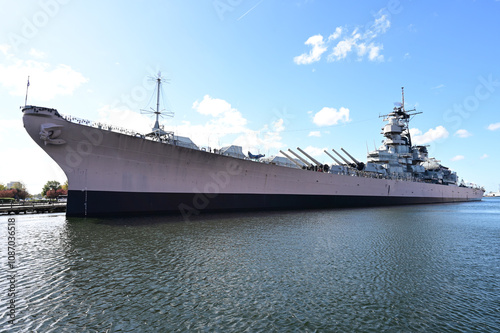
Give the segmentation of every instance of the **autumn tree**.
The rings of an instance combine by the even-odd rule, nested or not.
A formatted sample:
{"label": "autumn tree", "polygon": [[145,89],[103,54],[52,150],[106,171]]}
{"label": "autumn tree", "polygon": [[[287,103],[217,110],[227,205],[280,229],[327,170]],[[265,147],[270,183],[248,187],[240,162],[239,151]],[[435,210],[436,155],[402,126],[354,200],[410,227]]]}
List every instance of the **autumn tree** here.
{"label": "autumn tree", "polygon": [[0,197],[3,198],[12,198],[17,200],[22,199],[22,200],[26,199],[29,195],[23,182],[15,182],[9,187],[11,188],[8,188],[2,184],[0,184]]}
{"label": "autumn tree", "polygon": [[5,190],[1,190],[0,193],[0,198],[7,198],[22,199],[22,200],[26,199],[29,195],[29,193],[24,189],[13,188],[11,189]]}
{"label": "autumn tree", "polygon": [[17,192],[14,198],[18,199],[22,199],[22,200],[26,199],[29,195],[29,194],[25,188],[19,189],[17,189],[17,188],[13,190],[16,190]]}
{"label": "autumn tree", "polygon": [[5,190],[0,190],[0,198],[14,198],[14,190],[10,190],[4,189]]}
{"label": "autumn tree", "polygon": [[56,190],[48,190],[46,193],[46,197],[52,199],[52,198],[56,198],[62,195],[67,195],[67,190],[62,189],[58,189]]}
{"label": "autumn tree", "polygon": [[59,189],[61,189],[61,185],[58,181],[52,180],[54,181],[48,181],[44,186],[41,193],[42,196],[46,196],[48,191],[52,190],[55,191]]}

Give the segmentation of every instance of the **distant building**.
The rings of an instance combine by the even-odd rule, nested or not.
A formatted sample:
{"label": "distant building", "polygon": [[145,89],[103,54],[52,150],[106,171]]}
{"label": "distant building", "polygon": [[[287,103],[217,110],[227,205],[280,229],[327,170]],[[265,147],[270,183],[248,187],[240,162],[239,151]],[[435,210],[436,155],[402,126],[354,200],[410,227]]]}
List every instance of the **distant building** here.
{"label": "distant building", "polygon": [[499,188],[498,192],[495,192],[491,191],[487,193],[484,194],[485,197],[500,197],[500,186],[499,184]]}
{"label": "distant building", "polygon": [[23,188],[23,186],[21,182],[19,181],[12,181],[8,183],[7,183],[6,187],[7,189],[18,188]]}

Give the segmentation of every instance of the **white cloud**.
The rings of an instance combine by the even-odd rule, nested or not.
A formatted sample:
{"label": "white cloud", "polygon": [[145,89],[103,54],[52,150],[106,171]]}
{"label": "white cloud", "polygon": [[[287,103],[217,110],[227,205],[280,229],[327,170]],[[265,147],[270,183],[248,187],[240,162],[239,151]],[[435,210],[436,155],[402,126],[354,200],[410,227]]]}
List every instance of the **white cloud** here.
{"label": "white cloud", "polygon": [[450,160],[452,161],[456,161],[463,160],[465,157],[462,155],[458,155],[454,157]]}
{"label": "white cloud", "polygon": [[384,58],[382,54],[381,56],[379,53],[383,48],[383,46],[375,46],[372,42],[368,47],[369,51],[369,55],[368,56],[370,61],[383,61]]}
{"label": "white cloud", "polygon": [[217,147],[234,143],[227,137],[231,135],[242,135],[248,132],[247,121],[238,110],[232,107],[230,103],[222,99],[215,98],[205,95],[201,101],[194,101],[193,108],[199,113],[210,117],[210,119],[202,124],[193,124],[187,120],[180,125],[170,129],[178,135],[190,137],[196,144],[204,146]]}
{"label": "white cloud", "polygon": [[480,158],[481,159],[485,159],[489,157],[487,154],[483,154]]}
{"label": "white cloud", "polygon": [[283,125],[284,121],[283,119],[279,119],[272,123],[270,127],[266,124],[261,130],[254,130],[246,129],[243,134],[237,137],[232,143],[243,147],[243,152],[252,151],[259,152],[264,151],[264,152],[270,149],[278,150],[284,147],[284,145],[281,141],[281,132],[285,129]]}
{"label": "white cloud", "polygon": [[209,121],[209,125],[213,125],[218,129],[219,133],[238,133],[244,131],[247,121],[237,109],[232,108],[231,104],[224,100],[210,97],[209,95],[205,95],[201,102],[197,101],[193,103],[193,109],[202,114],[214,117],[215,118]]}
{"label": "white cloud", "polygon": [[323,39],[323,36],[319,34],[311,37],[306,41],[306,45],[312,45],[313,47],[309,54],[303,54],[294,58],[295,64],[309,64],[320,60],[323,53],[327,51],[329,43],[333,43],[330,54],[328,56],[328,61],[337,61],[345,59],[352,53],[357,53],[358,60],[362,60],[365,55],[371,61],[384,61],[384,56],[380,54],[383,49],[383,45],[374,43],[373,40],[381,34],[386,33],[391,24],[387,16],[381,10],[376,15],[374,22],[365,29],[362,33],[359,28],[355,28],[350,35],[345,27],[336,27],[335,31],[327,38],[326,43]]}
{"label": "white cloud", "polygon": [[201,114],[206,115],[217,116],[223,113],[231,111],[231,105],[227,102],[221,99],[213,98],[206,94],[201,102],[197,101],[194,102],[192,107]]}
{"label": "white cloud", "polygon": [[4,44],[0,44],[0,53],[1,51],[4,56],[11,56],[10,52],[9,51],[11,47],[10,45]]}
{"label": "white cloud", "polygon": [[444,84],[440,84],[436,86],[431,88],[432,89],[440,89],[445,87],[445,85]]}
{"label": "white cloud", "polygon": [[321,59],[321,55],[328,49],[324,45],[323,35],[318,34],[310,37],[308,39],[304,44],[313,46],[309,53],[305,53],[299,56],[294,57],[294,62],[299,65],[300,64],[310,64],[318,61]]}
{"label": "white cloud", "polygon": [[334,30],[336,31],[331,35],[329,36],[328,41],[335,40],[335,39],[339,38],[342,33],[343,29],[342,27],[338,27]]}
{"label": "white cloud", "polygon": [[155,119],[143,114],[138,113],[126,108],[121,108],[113,107],[109,105],[106,105],[98,110],[99,117],[98,122],[123,128],[139,132],[140,133],[149,133],[153,126]]}
{"label": "white cloud", "polygon": [[461,138],[466,138],[472,136],[472,134],[466,130],[464,129],[460,129],[455,132],[454,136],[457,136]]}
{"label": "white cloud", "polygon": [[42,52],[44,51],[37,50],[33,48],[31,48],[29,52],[29,53],[32,57],[41,59],[46,57],[46,53]]}
{"label": "white cloud", "polygon": [[311,131],[308,136],[311,137],[321,137],[321,132],[319,131]]}
{"label": "white cloud", "polygon": [[[185,121],[176,126],[172,126],[168,122],[164,122],[166,131],[173,131],[175,135],[189,137],[195,144],[214,148],[233,144],[243,146],[245,154],[248,150],[254,152],[265,151],[269,149],[281,149],[284,145],[281,141],[281,132],[285,130],[284,119],[280,118],[274,121],[258,130],[252,130],[247,127],[247,121],[238,110],[232,107],[230,103],[222,99],[213,98],[206,94],[202,100],[193,103],[193,108],[201,114],[207,115],[210,119],[202,124],[194,124],[189,121]],[[143,133],[150,132],[154,122],[154,118],[149,116],[137,113],[126,108],[118,108],[107,105],[99,109],[99,122],[110,124]]]}
{"label": "white cloud", "polygon": [[279,119],[272,124],[275,131],[280,132],[284,130],[285,129],[284,124],[284,119]]}
{"label": "white cloud", "polygon": [[304,149],[305,152],[314,157],[324,156],[324,150],[327,150],[327,148],[319,148],[311,146],[309,146]]}
{"label": "white cloud", "polygon": [[385,33],[389,28],[391,24],[389,20],[388,19],[387,15],[383,14],[382,15],[382,11],[379,11],[378,15],[380,16],[375,20],[375,22],[373,26],[373,30],[370,32],[376,34],[374,37],[378,34]]}
{"label": "white cloud", "polygon": [[488,126],[488,130],[494,131],[500,129],[500,121],[499,123],[495,123],[491,124]]}
{"label": "white cloud", "polygon": [[346,58],[349,52],[350,53],[351,52],[353,48],[356,44],[356,39],[352,38],[348,38],[350,39],[345,39],[337,43],[330,55],[328,56],[328,60],[331,61],[340,60]]}
{"label": "white cloud", "polygon": [[414,128],[410,129],[410,133],[412,138],[413,143],[417,145],[421,145],[429,143],[435,141],[439,139],[447,138],[449,136],[449,132],[444,127],[440,125],[434,129],[430,129],[425,133],[423,135],[421,130]]}
{"label": "white cloud", "polygon": [[[176,126],[171,126],[167,123],[164,130],[172,131],[177,135],[189,137],[196,144],[200,146],[215,148],[233,144],[242,146],[244,154],[250,151],[253,153],[265,153],[271,149],[280,149],[285,146],[281,141],[281,133],[285,129],[283,117],[276,119],[265,125],[261,129],[254,130],[247,127],[248,122],[237,109],[232,107],[230,103],[224,100],[205,95],[201,101],[194,101],[193,108],[199,113],[208,116],[210,120],[202,122],[204,124],[194,124],[189,121],[185,121]],[[150,129],[151,123],[148,128]]]}
{"label": "white cloud", "polygon": [[313,122],[318,126],[330,126],[338,124],[340,122],[350,122],[349,113],[349,108],[342,107],[338,110],[334,108],[325,107],[315,114],[313,118]]}
{"label": "white cloud", "polygon": [[[10,48],[4,45],[0,45],[0,50],[4,57],[0,62],[0,85],[8,89],[10,95],[17,96],[24,96],[26,92],[27,78],[30,77],[30,81],[29,100],[33,100],[48,101],[59,95],[71,95],[79,86],[88,81],[82,74],[76,71],[69,66],[64,64],[53,65],[48,63],[30,59],[28,60],[20,59],[9,52]],[[33,49],[29,54],[38,58],[43,54],[41,52]]]}
{"label": "white cloud", "polygon": [[[383,46],[376,45],[373,43],[369,43],[371,44],[367,45],[364,43],[361,43],[357,44],[352,44],[356,47],[358,58],[358,60],[362,60],[362,58],[366,55],[368,55],[368,59],[372,61],[382,61],[384,60],[384,56],[379,54],[380,52],[383,48]],[[332,61],[336,60],[339,60],[339,58],[335,59],[330,58],[328,59]],[[329,56],[336,56],[335,51]],[[343,57],[347,56],[347,54]]]}
{"label": "white cloud", "polygon": [[384,57],[380,53],[383,48],[383,45],[372,42],[375,38],[384,33],[390,28],[390,22],[386,16],[379,12],[377,17],[372,25],[367,28],[363,33],[360,33],[358,28],[354,29],[350,36],[346,36],[335,45],[328,57],[328,61],[336,61],[344,59],[352,52],[356,52],[359,61],[366,55],[370,61],[383,61]]}

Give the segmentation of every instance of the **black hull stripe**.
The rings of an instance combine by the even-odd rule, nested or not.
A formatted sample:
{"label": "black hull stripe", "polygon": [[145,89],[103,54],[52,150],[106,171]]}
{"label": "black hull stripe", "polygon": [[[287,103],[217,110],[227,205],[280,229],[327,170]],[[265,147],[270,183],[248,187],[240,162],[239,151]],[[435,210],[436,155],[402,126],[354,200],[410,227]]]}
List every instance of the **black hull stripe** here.
{"label": "black hull stripe", "polygon": [[399,205],[459,202],[478,200],[482,198],[443,198],[421,197],[388,197],[360,196],[316,195],[255,194],[228,194],[208,195],[192,193],[146,193],[124,192],[88,191],[69,191],[68,195],[67,216],[109,216],[170,213],[184,215],[198,214],[202,212],[217,211],[281,210],[308,209],[365,207]]}

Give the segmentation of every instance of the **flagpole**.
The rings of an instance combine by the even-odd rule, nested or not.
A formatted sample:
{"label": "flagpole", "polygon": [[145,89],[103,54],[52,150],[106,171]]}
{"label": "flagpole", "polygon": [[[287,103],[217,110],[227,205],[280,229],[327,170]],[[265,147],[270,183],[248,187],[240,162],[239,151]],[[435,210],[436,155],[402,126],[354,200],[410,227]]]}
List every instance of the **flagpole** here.
{"label": "flagpole", "polygon": [[28,77],[27,86],[25,98],[25,105],[26,107],[27,103],[28,89],[30,84],[29,81],[29,75]]}

